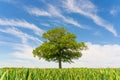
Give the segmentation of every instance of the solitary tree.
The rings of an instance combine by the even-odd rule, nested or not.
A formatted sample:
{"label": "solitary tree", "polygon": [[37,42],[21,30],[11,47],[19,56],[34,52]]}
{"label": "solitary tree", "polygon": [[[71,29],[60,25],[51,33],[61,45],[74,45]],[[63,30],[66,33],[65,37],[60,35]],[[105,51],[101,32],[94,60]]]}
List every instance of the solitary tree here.
{"label": "solitary tree", "polygon": [[43,33],[42,37],[47,40],[41,45],[33,50],[33,55],[35,56],[39,56],[37,57],[42,58],[46,60],[47,61],[54,61],[59,63],[59,68],[62,68],[62,62],[69,62],[69,63],[73,62],[72,59],[77,59],[82,56],[81,50],[83,50],[87,49],[87,47],[84,42],[79,43],[77,42],[76,42],[75,38],[76,40],[76,35],[72,34],[69,31],[68,33],[64,27],[59,27],[61,28],[54,28],[50,30],[46,31],[48,32]]}

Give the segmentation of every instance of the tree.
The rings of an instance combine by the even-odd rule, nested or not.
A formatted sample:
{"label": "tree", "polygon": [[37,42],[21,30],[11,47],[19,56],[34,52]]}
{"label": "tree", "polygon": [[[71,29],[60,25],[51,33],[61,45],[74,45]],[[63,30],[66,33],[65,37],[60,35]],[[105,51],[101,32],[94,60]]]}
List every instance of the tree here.
{"label": "tree", "polygon": [[47,61],[54,61],[59,63],[59,68],[62,68],[62,62],[69,62],[69,63],[73,62],[72,59],[77,59],[82,56],[81,50],[83,50],[87,49],[87,47],[84,42],[79,42],[81,43],[76,42],[76,35],[72,34],[73,33],[67,32],[67,30],[63,27],[59,27],[61,28],[54,28],[50,30],[46,31],[48,32],[43,33],[42,37],[47,40],[41,45],[33,50],[33,54],[34,56],[38,56],[41,59],[42,58],[46,60]]}

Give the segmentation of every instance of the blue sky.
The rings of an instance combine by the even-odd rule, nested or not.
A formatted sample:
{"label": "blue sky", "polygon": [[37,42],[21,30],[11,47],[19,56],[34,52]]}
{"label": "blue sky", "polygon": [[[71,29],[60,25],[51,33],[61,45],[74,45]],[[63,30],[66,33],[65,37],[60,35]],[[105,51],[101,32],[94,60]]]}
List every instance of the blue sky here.
{"label": "blue sky", "polygon": [[120,67],[120,63],[119,65],[120,59],[120,23],[118,19],[120,19],[120,0],[0,0],[0,67],[23,67],[21,66],[28,67],[42,67],[40,68],[49,67],[57,67],[58,64],[53,62],[47,62],[43,60],[38,60],[38,58],[34,58],[32,54],[32,50],[36,47],[42,44],[42,43],[44,39],[41,38],[42,33],[46,31],[55,27],[59,27],[64,26],[69,32],[74,33],[77,37],[76,41],[80,42],[83,41],[87,44],[89,48],[87,51],[83,51],[83,56],[78,60],[74,60],[75,63],[70,64],[66,63],[63,64],[63,67]]}

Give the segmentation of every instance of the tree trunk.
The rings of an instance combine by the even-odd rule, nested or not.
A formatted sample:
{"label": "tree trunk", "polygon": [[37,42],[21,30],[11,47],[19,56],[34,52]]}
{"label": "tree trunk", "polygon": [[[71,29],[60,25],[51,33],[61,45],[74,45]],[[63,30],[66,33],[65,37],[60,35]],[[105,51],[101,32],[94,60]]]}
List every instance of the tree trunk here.
{"label": "tree trunk", "polygon": [[61,57],[60,59],[59,57],[59,69],[63,68],[62,67]]}

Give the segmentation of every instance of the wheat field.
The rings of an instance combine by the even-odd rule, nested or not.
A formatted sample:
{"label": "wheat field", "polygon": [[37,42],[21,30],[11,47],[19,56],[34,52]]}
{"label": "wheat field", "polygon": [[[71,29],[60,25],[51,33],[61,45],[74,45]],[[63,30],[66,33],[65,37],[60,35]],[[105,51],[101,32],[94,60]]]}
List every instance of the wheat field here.
{"label": "wheat field", "polygon": [[67,68],[61,69],[51,68],[47,69],[31,68],[1,68],[0,71],[0,80],[120,80],[120,69],[118,68]]}

